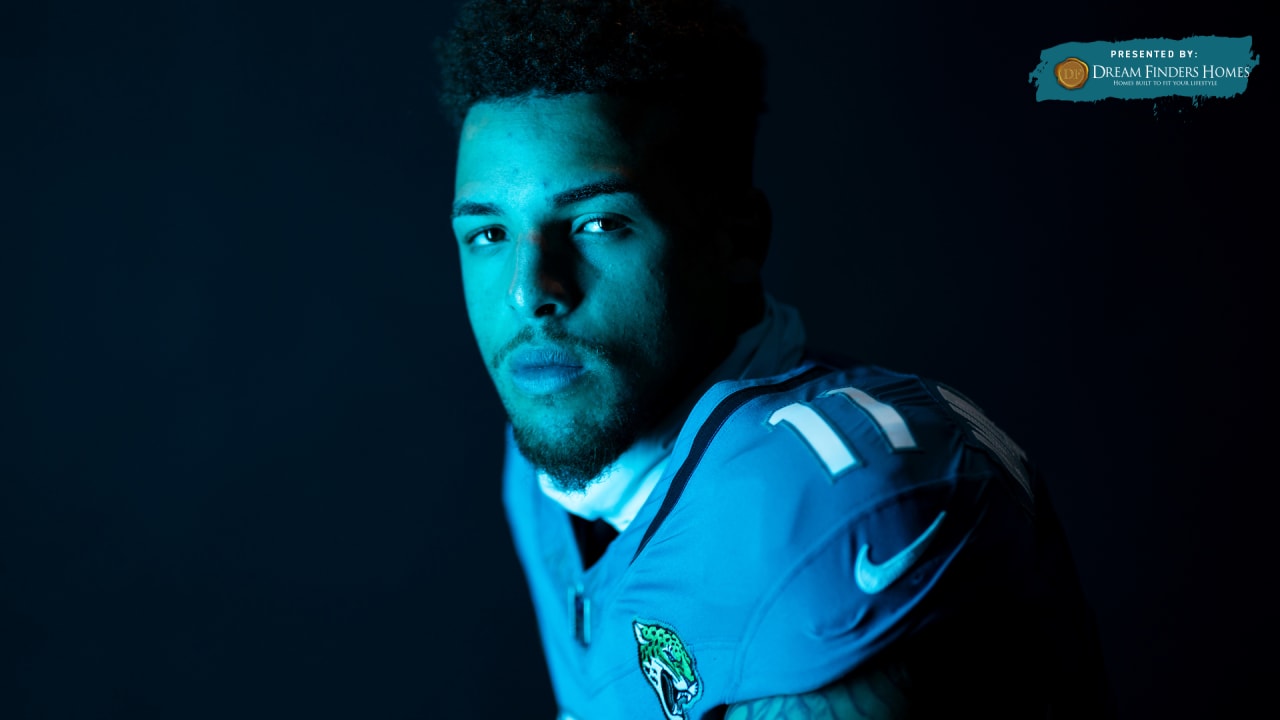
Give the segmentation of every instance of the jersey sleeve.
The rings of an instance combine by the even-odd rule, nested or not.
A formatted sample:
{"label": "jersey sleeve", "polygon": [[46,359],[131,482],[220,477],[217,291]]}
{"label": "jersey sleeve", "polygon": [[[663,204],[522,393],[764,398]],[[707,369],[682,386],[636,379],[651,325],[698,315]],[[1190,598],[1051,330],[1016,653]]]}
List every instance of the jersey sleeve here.
{"label": "jersey sleeve", "polygon": [[834,681],[866,663],[894,642],[916,633],[933,621],[940,608],[941,582],[971,540],[981,513],[976,505],[985,483],[976,479],[959,488],[944,481],[915,487],[863,511],[799,555],[771,592],[763,596],[743,640],[734,695],[740,700],[813,691]]}
{"label": "jersey sleeve", "polygon": [[[966,421],[939,404],[936,392],[916,378],[897,378],[881,384],[837,376],[799,396],[777,398],[743,416],[757,431],[745,430],[743,442],[751,447],[728,473],[739,477],[738,486],[762,488],[752,503],[768,503],[768,496],[793,498],[790,502],[772,501],[781,516],[769,519],[767,534],[783,541],[759,553],[774,570],[745,626],[731,694],[738,701],[818,690],[870,662],[889,647],[916,636],[944,618],[977,616],[992,597],[1019,595],[1024,577],[1034,577],[1031,525],[1017,479],[967,432]],[[836,439],[852,458],[840,466],[825,462]],[[821,420],[819,427],[771,422],[780,416]],[[821,448],[824,429],[831,429],[829,445]]]}

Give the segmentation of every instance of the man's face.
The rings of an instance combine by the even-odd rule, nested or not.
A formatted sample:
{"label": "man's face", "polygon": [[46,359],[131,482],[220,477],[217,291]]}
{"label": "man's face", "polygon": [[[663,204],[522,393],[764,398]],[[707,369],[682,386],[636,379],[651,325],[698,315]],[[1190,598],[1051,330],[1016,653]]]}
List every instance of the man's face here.
{"label": "man's face", "polygon": [[713,241],[700,242],[689,180],[669,162],[657,162],[675,126],[670,115],[599,96],[579,94],[477,104],[468,114],[460,136],[452,226],[458,243],[467,311],[481,354],[511,421],[523,453],[567,489],[580,489],[666,414],[710,371],[727,350],[723,274],[711,259]]}

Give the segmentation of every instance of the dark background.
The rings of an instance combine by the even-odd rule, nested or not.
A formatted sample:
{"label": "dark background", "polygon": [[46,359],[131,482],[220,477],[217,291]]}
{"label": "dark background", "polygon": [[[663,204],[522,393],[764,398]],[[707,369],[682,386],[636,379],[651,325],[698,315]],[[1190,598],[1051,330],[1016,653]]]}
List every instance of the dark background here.
{"label": "dark background", "polygon": [[[499,507],[502,416],[468,332],[446,212],[452,195],[453,136],[434,106],[435,67],[428,45],[453,16],[451,4],[452,3],[7,3],[0,12],[0,232],[4,320],[0,351],[0,718],[550,717],[553,711],[531,611]],[[754,0],[744,4],[771,56],[770,103],[759,145],[758,180],[774,202],[777,230],[767,278],[775,296],[800,308],[815,344],[950,382],[978,400],[1046,470],[1097,615],[1122,717],[1228,716],[1270,696],[1276,670],[1272,581],[1277,477],[1263,463],[1275,447],[1274,284],[1265,238],[1274,238],[1275,86],[1260,11],[1230,2],[1190,5],[1092,3],[976,10],[945,3],[873,11],[835,3]],[[1251,34],[1261,61],[1242,97],[1214,101],[1037,103],[1027,78],[1045,48],[1067,41]]]}

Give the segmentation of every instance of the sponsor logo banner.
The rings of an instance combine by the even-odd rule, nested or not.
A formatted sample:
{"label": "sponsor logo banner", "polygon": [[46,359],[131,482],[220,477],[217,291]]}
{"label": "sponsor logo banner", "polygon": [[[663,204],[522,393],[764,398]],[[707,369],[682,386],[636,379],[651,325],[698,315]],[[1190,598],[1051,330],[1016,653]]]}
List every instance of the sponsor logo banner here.
{"label": "sponsor logo banner", "polygon": [[1109,98],[1129,100],[1174,96],[1228,98],[1245,92],[1251,74],[1260,62],[1252,48],[1252,37],[1197,36],[1180,39],[1138,39],[1125,41],[1069,42],[1044,50],[1039,63],[1029,76],[1029,81],[1036,86],[1036,101],[1057,100],[1079,102],[1093,102]]}

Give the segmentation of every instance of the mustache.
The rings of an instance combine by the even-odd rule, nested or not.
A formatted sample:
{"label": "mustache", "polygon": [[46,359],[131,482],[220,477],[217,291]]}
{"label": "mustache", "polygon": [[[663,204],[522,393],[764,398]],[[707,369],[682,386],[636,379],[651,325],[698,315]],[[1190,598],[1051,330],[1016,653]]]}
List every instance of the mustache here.
{"label": "mustache", "polygon": [[608,354],[600,344],[587,341],[572,335],[559,326],[548,325],[536,330],[529,326],[524,327],[510,340],[495,352],[490,364],[493,369],[498,369],[511,353],[521,346],[529,344],[550,344],[575,351],[580,354],[587,354],[595,356],[607,356]]}

